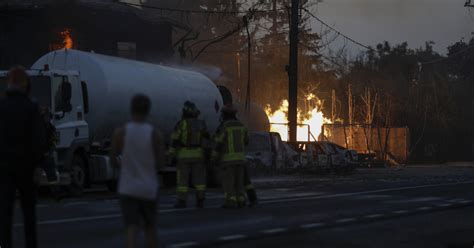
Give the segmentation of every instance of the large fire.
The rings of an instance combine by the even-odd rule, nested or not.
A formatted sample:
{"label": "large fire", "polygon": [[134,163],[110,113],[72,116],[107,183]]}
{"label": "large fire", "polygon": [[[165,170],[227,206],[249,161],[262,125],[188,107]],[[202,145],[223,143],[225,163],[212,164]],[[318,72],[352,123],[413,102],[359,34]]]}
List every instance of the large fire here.
{"label": "large fire", "polygon": [[[299,125],[297,131],[297,141],[313,141],[318,138],[322,131],[322,125],[331,123],[331,120],[324,117],[321,108],[321,101],[316,98],[314,94],[309,94],[305,96],[306,101],[305,108],[307,111],[298,110],[298,121]],[[289,103],[287,100],[283,100],[279,108],[273,111],[270,106],[267,106],[265,110],[271,124],[270,128],[272,132],[278,132],[284,141],[288,141],[288,111]]]}
{"label": "large fire", "polygon": [[73,41],[71,34],[69,29],[65,29],[65,30],[61,32],[61,35],[63,39],[63,48],[68,49],[72,49],[74,44]]}

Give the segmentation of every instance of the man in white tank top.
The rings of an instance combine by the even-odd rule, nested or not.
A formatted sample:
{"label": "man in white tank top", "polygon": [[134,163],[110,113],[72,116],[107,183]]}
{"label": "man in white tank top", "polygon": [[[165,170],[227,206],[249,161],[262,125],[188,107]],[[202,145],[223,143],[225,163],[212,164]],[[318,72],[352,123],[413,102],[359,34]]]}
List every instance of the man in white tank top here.
{"label": "man in white tank top", "polygon": [[[157,247],[157,240],[156,213],[159,185],[158,175],[159,167],[164,164],[163,153],[163,142],[160,133],[150,124],[146,120],[150,110],[151,104],[149,98],[143,95],[137,95],[132,100],[131,104],[132,120],[123,127],[116,130],[113,137],[111,158],[114,165],[120,166],[120,170],[118,190],[124,223],[127,231],[126,240],[126,247],[131,248],[136,246],[136,240],[139,224],[144,223],[147,247],[152,248]],[[123,156],[119,164],[116,157]]]}

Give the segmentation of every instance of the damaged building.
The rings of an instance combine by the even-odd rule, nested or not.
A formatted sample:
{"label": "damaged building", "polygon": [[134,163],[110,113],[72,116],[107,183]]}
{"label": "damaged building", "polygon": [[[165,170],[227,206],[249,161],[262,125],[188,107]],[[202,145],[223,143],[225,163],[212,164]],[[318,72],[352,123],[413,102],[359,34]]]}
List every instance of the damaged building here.
{"label": "damaged building", "polygon": [[15,64],[20,64],[29,67],[37,59],[48,52],[63,48],[69,48],[134,59],[148,62],[159,63],[173,56],[172,37],[173,28],[183,28],[177,23],[158,15],[148,15],[142,14],[143,10],[122,4],[112,0],[84,0],[16,1],[0,1],[0,68],[4,69]]}

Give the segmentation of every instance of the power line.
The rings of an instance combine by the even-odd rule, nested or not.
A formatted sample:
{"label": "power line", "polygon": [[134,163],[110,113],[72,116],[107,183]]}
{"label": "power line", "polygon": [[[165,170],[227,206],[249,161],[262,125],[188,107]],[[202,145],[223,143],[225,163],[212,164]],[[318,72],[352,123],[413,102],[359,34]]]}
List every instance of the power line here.
{"label": "power line", "polygon": [[[329,28],[335,32],[339,35],[343,36],[343,37],[357,45],[364,48],[368,50],[375,50],[369,46],[365,45],[342,33],[328,24],[318,17],[305,8],[303,8],[304,11],[317,20],[325,26]],[[474,47],[474,44],[473,44],[447,57],[442,58],[433,60],[432,61],[422,62],[421,65],[426,65],[431,64],[438,63],[443,61],[461,54],[467,51],[471,48]],[[471,6],[468,4],[466,4],[466,6]]]}
{"label": "power line", "polygon": [[471,44],[463,49],[448,56],[443,58],[432,60],[433,61],[422,62],[421,65],[427,65],[441,62],[449,59],[464,53],[468,51],[469,49],[474,47],[474,44]]}
{"label": "power line", "polygon": [[[259,10],[251,8],[247,11],[231,11],[209,10],[204,10],[182,9],[176,8],[162,7],[154,6],[143,4],[138,4],[125,2],[118,0],[116,2],[116,3],[125,5],[135,7],[165,11],[173,12],[200,14],[204,14],[208,15],[212,14],[221,15],[227,15],[248,14],[249,12],[254,13],[269,13],[274,12],[274,10]],[[277,9],[276,11],[286,11],[286,9]]]}
{"label": "power line", "polygon": [[355,44],[368,50],[374,50],[370,46],[363,44],[360,42],[346,35],[328,24],[320,18],[315,15],[311,12],[305,8],[302,9],[322,24],[335,32],[339,35],[345,38]]}

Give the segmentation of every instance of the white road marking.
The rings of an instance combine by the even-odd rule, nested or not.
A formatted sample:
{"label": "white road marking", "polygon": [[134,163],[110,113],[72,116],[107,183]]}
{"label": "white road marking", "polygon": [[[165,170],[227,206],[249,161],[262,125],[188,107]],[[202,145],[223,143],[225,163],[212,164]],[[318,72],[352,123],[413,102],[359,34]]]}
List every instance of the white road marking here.
{"label": "white road marking", "polygon": [[398,214],[405,214],[409,212],[408,210],[396,210],[398,211],[394,211],[391,213]]}
{"label": "white road marking", "polygon": [[290,195],[288,196],[295,197],[300,197],[311,196],[322,195],[326,193],[324,192],[310,192],[306,193],[299,193]]}
{"label": "white road marking", "polygon": [[69,203],[65,203],[64,206],[71,206],[82,205],[86,205],[90,203],[87,202],[73,202]]}
{"label": "white road marking", "polygon": [[[38,225],[58,224],[68,223],[75,222],[80,222],[98,220],[109,219],[113,218],[117,218],[121,217],[121,214],[110,214],[112,215],[107,215],[88,217],[70,218],[54,220],[40,221],[39,220]],[[24,225],[20,223],[19,223],[14,224],[15,227],[20,227]]]}
{"label": "white road marking", "polygon": [[167,247],[172,248],[183,248],[187,247],[196,246],[200,244],[196,242],[182,242],[184,243],[173,244]]}
{"label": "white road marking", "polygon": [[439,204],[436,206],[441,207],[449,207],[453,205],[454,204],[449,203],[445,203],[443,204]]}
{"label": "white road marking", "polygon": [[265,201],[259,204],[266,204],[286,202],[292,202],[310,200],[323,199],[336,198],[352,196],[378,193],[389,192],[400,191],[414,189],[419,189],[436,187],[447,186],[461,185],[468,184],[474,184],[474,181],[467,181],[465,182],[452,183],[436,184],[425,185],[413,186],[408,186],[404,187],[392,188],[376,190],[366,191],[347,193],[342,193],[329,195],[325,195],[310,197],[299,198],[289,199],[284,199]]}
{"label": "white road marking", "polygon": [[463,204],[467,204],[473,202],[470,200],[464,200],[459,202],[459,203]]}
{"label": "white road marking", "polygon": [[260,197],[261,200],[267,200],[284,199],[288,199],[304,197],[317,196],[319,196],[325,193],[321,192],[316,192],[318,193],[309,192],[307,193],[300,193],[288,195],[269,196],[265,197]]}
{"label": "white road marking", "polygon": [[416,203],[420,202],[437,201],[442,199],[444,198],[436,197],[416,197],[418,198],[403,199],[399,200],[385,201],[384,203],[392,204],[395,203]]}
{"label": "white road marking", "polygon": [[306,229],[310,229],[324,226],[324,224],[322,223],[309,223],[311,224],[306,224],[299,226],[302,228]]}
{"label": "white road marking", "polygon": [[426,206],[425,207],[421,207],[417,208],[417,210],[426,211],[427,210],[431,210],[432,208],[433,207]]}
{"label": "white road marking", "polygon": [[235,235],[223,236],[218,238],[218,240],[225,241],[235,240],[240,239],[246,238],[246,236],[245,235],[237,234]]}
{"label": "white road marking", "polygon": [[336,220],[336,223],[344,223],[353,222],[357,219],[353,218],[343,218],[345,219],[340,219]]}
{"label": "white road marking", "polygon": [[263,230],[262,233],[268,234],[272,234],[284,232],[288,230],[287,228],[273,228],[275,229],[271,229]]}
{"label": "white road marking", "polygon": [[372,215],[367,215],[363,217],[374,219],[372,218],[379,218],[384,216],[384,214],[370,214]]}
{"label": "white road marking", "polygon": [[354,196],[353,199],[360,200],[370,199],[387,198],[392,197],[389,195],[381,195],[374,194],[370,195],[366,195]]}
{"label": "white road marking", "polygon": [[454,203],[461,202],[465,200],[464,198],[458,198],[454,199],[448,200],[448,202],[453,202]]}
{"label": "white road marking", "polygon": [[[359,195],[371,194],[385,192],[390,192],[414,189],[430,188],[434,187],[447,186],[461,185],[468,184],[473,184],[474,181],[465,181],[467,182],[450,183],[413,186],[402,187],[385,189],[366,191],[347,193],[343,193],[328,195],[322,195],[310,197],[295,198],[275,199],[277,200],[262,201],[258,204],[268,204],[286,202],[293,202],[309,200],[324,199],[336,198],[352,196]],[[38,222],[39,225],[56,224],[79,222],[94,220],[108,219],[115,218],[120,218],[122,214],[113,214],[109,215],[105,215],[88,217],[70,218],[44,221]],[[184,209],[166,209],[157,211],[160,213],[170,213],[175,212],[194,211],[194,208],[188,208]],[[211,206],[206,206],[206,209],[220,208],[220,205],[213,205]],[[376,218],[384,216],[383,215],[376,215],[370,215],[371,217],[366,216],[366,218]],[[18,223],[17,223],[15,227],[23,225]],[[470,201],[464,203],[470,203]]]}

